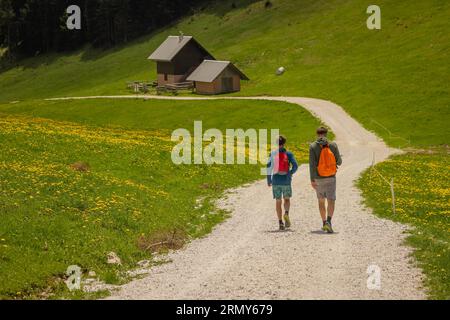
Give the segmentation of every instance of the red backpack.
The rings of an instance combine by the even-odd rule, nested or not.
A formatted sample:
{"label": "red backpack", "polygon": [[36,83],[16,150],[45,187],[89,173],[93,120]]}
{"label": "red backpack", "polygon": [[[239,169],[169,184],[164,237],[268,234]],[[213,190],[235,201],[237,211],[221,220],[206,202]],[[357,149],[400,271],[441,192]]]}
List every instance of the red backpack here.
{"label": "red backpack", "polygon": [[289,159],[286,152],[283,152],[279,151],[275,156],[274,167],[273,174],[283,175],[287,175],[289,171]]}

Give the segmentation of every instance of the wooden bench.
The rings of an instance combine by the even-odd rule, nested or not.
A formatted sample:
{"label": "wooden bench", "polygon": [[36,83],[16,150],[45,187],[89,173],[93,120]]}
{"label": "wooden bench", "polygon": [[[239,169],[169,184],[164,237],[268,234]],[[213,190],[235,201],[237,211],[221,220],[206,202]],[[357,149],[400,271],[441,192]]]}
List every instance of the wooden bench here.
{"label": "wooden bench", "polygon": [[167,90],[165,86],[156,86],[156,91],[158,95],[163,94],[161,93],[167,92]]}
{"label": "wooden bench", "polygon": [[169,92],[175,95],[180,91],[187,90],[194,91],[194,83],[189,81],[185,82],[176,83],[163,85],[158,85],[157,81],[150,82],[142,81],[133,81],[131,82],[127,82],[127,88],[132,90],[136,93],[142,92],[147,93],[149,92],[149,88],[155,88],[157,94],[161,94],[167,92]]}
{"label": "wooden bench", "polygon": [[190,90],[192,93],[194,89],[194,83],[192,82],[181,82],[179,83],[167,84],[164,86],[166,90],[167,91],[171,92],[174,94],[178,94],[179,91],[186,90]]}

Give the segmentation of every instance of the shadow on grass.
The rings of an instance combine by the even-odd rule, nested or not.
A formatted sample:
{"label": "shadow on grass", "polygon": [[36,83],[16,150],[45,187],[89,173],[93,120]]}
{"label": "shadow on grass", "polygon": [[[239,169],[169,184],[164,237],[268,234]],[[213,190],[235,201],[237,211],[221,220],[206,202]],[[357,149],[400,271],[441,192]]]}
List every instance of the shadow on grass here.
{"label": "shadow on grass", "polygon": [[266,2],[271,4],[271,1],[265,0],[231,0],[229,1],[218,1],[214,3],[210,4],[205,4],[199,8],[199,12],[206,14],[214,15],[221,18],[230,12],[239,9],[244,9],[257,2],[260,2],[262,7],[266,6],[268,10],[272,5],[265,5]]}
{"label": "shadow on grass", "polygon": [[[35,69],[41,66],[51,64],[59,58],[77,55],[81,55],[80,61],[96,61],[108,55],[122,50],[130,46],[137,45],[148,42],[156,36],[160,35],[161,42],[171,29],[183,20],[192,15],[198,13],[209,14],[221,17],[234,10],[245,8],[256,2],[261,2],[261,6],[264,6],[266,1],[258,0],[231,0],[227,1],[220,1],[208,3],[204,3],[187,12],[186,15],[177,19],[163,27],[153,30],[130,41],[125,43],[120,43],[113,47],[99,48],[92,47],[91,45],[87,44],[80,48],[75,50],[37,54],[33,56],[23,57],[11,62],[2,61],[0,65],[0,72],[5,72],[13,68],[20,67],[27,69]],[[149,55],[156,47],[149,46]],[[148,57],[142,57],[143,60]]]}
{"label": "shadow on grass", "polygon": [[0,74],[8,71],[12,69],[21,67],[25,69],[35,69],[43,65],[47,65],[52,63],[59,57],[61,53],[49,53],[47,54],[30,56],[26,57],[6,59],[0,59]]}

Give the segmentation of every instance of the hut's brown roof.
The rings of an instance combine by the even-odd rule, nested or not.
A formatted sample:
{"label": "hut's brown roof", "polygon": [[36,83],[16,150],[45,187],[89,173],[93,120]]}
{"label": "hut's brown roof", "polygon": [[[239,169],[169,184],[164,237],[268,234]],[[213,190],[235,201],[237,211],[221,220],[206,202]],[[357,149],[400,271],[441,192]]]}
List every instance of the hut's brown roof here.
{"label": "hut's brown roof", "polygon": [[202,51],[213,59],[215,58],[191,36],[170,36],[150,55],[149,60],[170,62],[178,53],[185,46],[190,42],[193,41],[199,48]]}
{"label": "hut's brown roof", "polygon": [[228,67],[230,67],[239,75],[242,80],[249,80],[249,78],[230,62],[228,61],[204,60],[202,64],[200,64],[198,68],[193,71],[191,75],[187,79],[187,81],[212,82]]}

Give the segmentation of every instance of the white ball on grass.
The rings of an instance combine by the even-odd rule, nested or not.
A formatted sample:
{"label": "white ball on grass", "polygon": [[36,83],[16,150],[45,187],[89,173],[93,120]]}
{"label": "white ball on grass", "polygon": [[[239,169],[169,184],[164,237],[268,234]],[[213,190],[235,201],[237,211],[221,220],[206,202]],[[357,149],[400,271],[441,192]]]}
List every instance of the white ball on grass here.
{"label": "white ball on grass", "polygon": [[276,74],[277,75],[281,75],[285,73],[285,68],[283,67],[281,67],[277,69]]}

